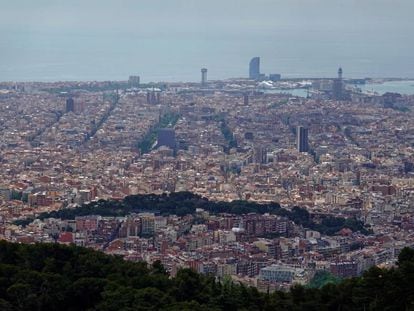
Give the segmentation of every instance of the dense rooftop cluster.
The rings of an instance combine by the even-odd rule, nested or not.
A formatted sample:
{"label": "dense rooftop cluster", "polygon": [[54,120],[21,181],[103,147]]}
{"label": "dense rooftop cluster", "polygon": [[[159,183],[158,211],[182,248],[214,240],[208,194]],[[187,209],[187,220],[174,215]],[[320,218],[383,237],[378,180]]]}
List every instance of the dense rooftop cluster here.
{"label": "dense rooftop cluster", "polygon": [[[122,255],[131,260],[144,260],[151,263],[160,258],[171,273],[182,267],[191,267],[200,272],[232,277],[265,289],[289,286],[294,282],[306,283],[317,270],[328,270],[340,277],[358,275],[373,265],[393,265],[402,247],[413,245],[414,157],[413,97],[389,94],[382,96],[351,92],[348,100],[337,101],[326,98],[320,90],[305,98],[259,90],[251,80],[210,82],[201,89],[198,84],[180,83],[128,88],[115,83],[26,83],[22,88],[3,83],[0,94],[0,237],[19,242],[55,241],[83,245]],[[251,212],[220,214],[199,205],[202,210],[188,213],[184,202],[169,207],[175,212],[163,214],[156,210],[133,210],[127,214],[80,214],[70,218],[62,216],[80,206],[105,204],[114,209],[124,197],[138,195],[171,193],[189,191],[213,201],[243,205],[245,201],[261,203],[279,202],[286,214]],[[296,147],[298,125],[307,128],[309,136],[309,152],[299,152]],[[31,223],[25,227],[15,221],[26,219]],[[309,221],[297,221],[303,215]],[[313,81],[315,86],[327,81]]]}

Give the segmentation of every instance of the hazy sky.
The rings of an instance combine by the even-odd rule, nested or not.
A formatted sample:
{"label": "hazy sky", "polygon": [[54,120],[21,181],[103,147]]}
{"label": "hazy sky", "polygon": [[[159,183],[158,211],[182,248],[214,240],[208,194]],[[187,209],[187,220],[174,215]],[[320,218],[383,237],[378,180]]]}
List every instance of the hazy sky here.
{"label": "hazy sky", "polygon": [[57,0],[0,0],[0,24],[3,29],[15,29],[33,31],[77,31],[81,30],[99,32],[104,31],[123,32],[144,34],[195,33],[199,35],[210,34],[212,29],[228,34],[240,32],[258,32],[278,28],[283,29],[291,27],[303,30],[317,30],[350,29],[358,30],[362,27],[368,27],[368,30],[376,29],[399,30],[414,30],[412,15],[414,11],[414,1],[410,0],[252,0],[210,0],[206,1],[176,0]]}
{"label": "hazy sky", "polygon": [[[292,74],[300,74],[300,70],[287,62],[291,57],[297,62],[306,57],[325,58],[339,58],[338,62],[347,64],[346,55],[363,63],[370,62],[371,56],[382,68],[378,73],[392,74],[393,59],[399,58],[398,71],[405,75],[414,74],[414,63],[412,59],[414,24],[413,20],[414,0],[203,0],[197,1],[180,0],[0,0],[0,47],[1,51],[0,70],[12,73],[19,72],[19,62],[27,63],[32,70],[31,74],[36,77],[34,63],[43,64],[48,56],[53,70],[53,64],[72,63],[78,58],[90,59],[98,67],[101,63],[84,53],[93,51],[102,64],[112,57],[127,60],[133,55],[120,50],[127,49],[134,52],[135,56],[168,68],[170,64],[180,65],[185,60],[214,68],[217,56],[224,55],[218,69],[228,70],[230,75],[246,72],[239,67],[255,55],[262,56],[263,69],[273,70],[274,66],[286,71],[292,68]],[[362,73],[348,65],[352,74],[377,74],[376,69],[365,64]],[[149,65],[136,61],[133,65],[149,76]],[[306,65],[304,73],[319,75],[318,66]],[[115,62],[108,72],[120,67],[119,74],[124,75],[127,71],[121,63]],[[375,53],[381,53],[381,59],[375,60]],[[162,41],[155,43],[147,38],[154,38]],[[130,42],[140,42],[142,45],[134,45]],[[91,65],[90,71],[99,71]],[[175,71],[171,66],[169,76]],[[223,68],[230,61],[235,63]],[[280,57],[278,63],[273,57]],[[401,70],[408,67],[407,73]],[[403,62],[408,62],[405,68]]]}

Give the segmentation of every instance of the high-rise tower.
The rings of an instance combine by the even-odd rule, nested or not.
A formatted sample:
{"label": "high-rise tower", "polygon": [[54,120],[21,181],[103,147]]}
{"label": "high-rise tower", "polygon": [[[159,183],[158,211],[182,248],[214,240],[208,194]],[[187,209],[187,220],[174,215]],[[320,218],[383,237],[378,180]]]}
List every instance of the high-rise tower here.
{"label": "high-rise tower", "polygon": [[343,72],[342,68],[339,68],[338,71],[338,76],[333,82],[332,95],[332,99],[337,100],[341,100],[345,99],[344,95],[344,87],[343,80],[342,76]]}
{"label": "high-rise tower", "polygon": [[66,101],[66,108],[65,106],[66,113],[70,112],[74,112],[75,108],[74,101],[72,97],[69,97]]}
{"label": "high-rise tower", "polygon": [[260,77],[260,57],[256,57],[252,58],[249,64],[249,79],[256,80],[258,80]]}
{"label": "high-rise tower", "polygon": [[297,150],[300,152],[307,152],[309,151],[308,136],[308,129],[301,126],[298,126],[297,129]]}
{"label": "high-rise tower", "polygon": [[206,68],[202,68],[201,71],[201,85],[204,86],[207,84],[207,70]]}
{"label": "high-rise tower", "polygon": [[248,93],[244,93],[243,96],[244,105],[246,105],[246,107],[249,103],[249,95]]}

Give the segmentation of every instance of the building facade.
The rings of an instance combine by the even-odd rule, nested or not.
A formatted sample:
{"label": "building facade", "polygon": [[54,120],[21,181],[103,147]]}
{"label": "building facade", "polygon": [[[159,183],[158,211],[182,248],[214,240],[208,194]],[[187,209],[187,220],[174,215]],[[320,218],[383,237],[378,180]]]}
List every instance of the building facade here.
{"label": "building facade", "polygon": [[260,77],[260,57],[256,57],[252,58],[249,64],[249,79],[256,80],[258,80]]}
{"label": "building facade", "polygon": [[308,136],[308,129],[301,126],[298,126],[297,129],[297,150],[300,152],[307,152],[309,151]]}

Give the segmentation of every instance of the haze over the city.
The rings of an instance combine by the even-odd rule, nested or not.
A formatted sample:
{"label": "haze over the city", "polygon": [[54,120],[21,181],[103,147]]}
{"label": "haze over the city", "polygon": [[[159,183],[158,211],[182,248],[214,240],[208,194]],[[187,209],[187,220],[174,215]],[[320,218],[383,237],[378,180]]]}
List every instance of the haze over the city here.
{"label": "haze over the city", "polygon": [[179,310],[414,310],[414,44],[412,39],[414,0],[146,0],[0,0],[0,311],[35,310],[62,311],[85,310]]}
{"label": "haze over the city", "polygon": [[0,81],[106,80],[126,79],[130,74],[139,74],[143,82],[154,81],[198,81],[200,68],[204,66],[209,69],[209,79],[218,79],[247,76],[247,64],[252,56],[261,56],[263,73],[278,72],[287,77],[333,77],[339,65],[344,68],[344,75],[350,77],[414,77],[414,62],[412,56],[414,44],[410,37],[414,29],[412,18],[414,3],[410,0],[387,1],[383,0],[346,1],[316,0],[307,1],[235,0],[186,1],[182,0],[124,1],[91,0],[85,1],[18,0],[14,1],[2,1],[0,12]]}

